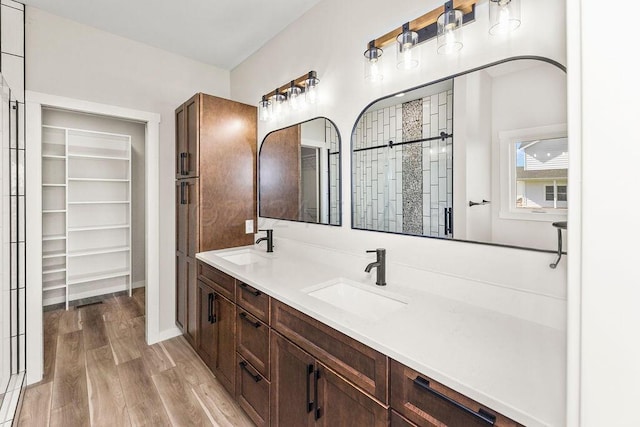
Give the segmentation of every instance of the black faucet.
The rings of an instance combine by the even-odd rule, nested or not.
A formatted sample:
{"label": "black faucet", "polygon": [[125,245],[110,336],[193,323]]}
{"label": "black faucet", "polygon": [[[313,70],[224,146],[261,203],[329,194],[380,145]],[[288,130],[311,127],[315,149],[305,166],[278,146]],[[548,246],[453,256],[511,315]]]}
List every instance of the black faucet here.
{"label": "black faucet", "polygon": [[269,253],[273,252],[273,230],[271,229],[264,229],[258,231],[266,231],[267,234],[266,237],[263,237],[256,240],[256,244],[258,244],[263,241],[267,240],[267,252]]}
{"label": "black faucet", "polygon": [[381,286],[386,286],[386,249],[379,248],[375,250],[367,250],[366,253],[376,253],[376,262],[373,262],[367,265],[365,269],[365,272],[369,273],[373,267],[377,267],[376,285]]}

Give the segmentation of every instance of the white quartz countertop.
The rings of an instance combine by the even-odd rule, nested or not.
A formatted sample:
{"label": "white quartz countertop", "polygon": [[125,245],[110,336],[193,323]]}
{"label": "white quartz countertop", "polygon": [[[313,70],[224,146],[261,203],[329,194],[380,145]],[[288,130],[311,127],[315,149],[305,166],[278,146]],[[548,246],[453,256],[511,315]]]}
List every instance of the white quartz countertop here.
{"label": "white quartz countertop", "polygon": [[[375,286],[375,276],[365,276],[363,270],[370,258],[363,262],[328,263],[312,253],[313,248],[303,251],[277,251],[269,255],[261,249],[259,261],[243,265],[232,263],[217,255],[228,250],[197,253],[198,259],[234,277],[439,382],[527,426],[564,426],[565,389],[565,332],[548,326],[425,291],[419,280],[404,284],[390,282],[384,287]],[[309,291],[338,278],[354,280],[372,289],[408,303],[392,313],[373,319],[354,314],[309,295]],[[454,281],[448,276],[429,274],[423,280]]]}

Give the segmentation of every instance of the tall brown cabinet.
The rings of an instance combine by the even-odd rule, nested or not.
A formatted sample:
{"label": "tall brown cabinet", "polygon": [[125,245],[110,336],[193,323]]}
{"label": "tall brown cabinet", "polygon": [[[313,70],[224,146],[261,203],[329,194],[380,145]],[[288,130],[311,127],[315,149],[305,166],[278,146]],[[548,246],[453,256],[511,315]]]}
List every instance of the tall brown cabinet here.
{"label": "tall brown cabinet", "polygon": [[257,114],[256,107],[205,94],[198,93],[176,109],[176,281],[176,323],[192,346],[197,349],[199,344],[198,289],[195,254],[199,252],[252,244],[254,235],[245,233],[245,220],[253,220],[256,225],[256,162]]}

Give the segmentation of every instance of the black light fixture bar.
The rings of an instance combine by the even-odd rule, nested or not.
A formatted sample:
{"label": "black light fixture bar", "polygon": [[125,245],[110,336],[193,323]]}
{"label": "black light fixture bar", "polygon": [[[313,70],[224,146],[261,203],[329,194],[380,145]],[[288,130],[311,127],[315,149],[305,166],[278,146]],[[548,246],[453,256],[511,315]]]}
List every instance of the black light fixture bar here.
{"label": "black light fixture bar", "polygon": [[290,81],[274,90],[264,95],[263,100],[265,96],[267,100],[268,99],[276,94],[276,90],[280,94],[287,94],[292,84],[300,88],[303,94],[306,90],[307,84],[308,79],[317,79],[317,72],[312,70],[305,74],[299,77],[294,80]]}

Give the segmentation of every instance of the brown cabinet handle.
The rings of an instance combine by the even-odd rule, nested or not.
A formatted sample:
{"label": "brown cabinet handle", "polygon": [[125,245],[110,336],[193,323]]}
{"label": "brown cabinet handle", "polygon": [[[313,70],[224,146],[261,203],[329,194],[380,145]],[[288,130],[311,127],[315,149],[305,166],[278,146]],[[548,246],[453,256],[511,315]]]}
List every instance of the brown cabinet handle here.
{"label": "brown cabinet handle", "polygon": [[481,409],[477,412],[467,407],[445,395],[431,388],[429,380],[419,376],[417,376],[413,381],[414,384],[425,391],[455,407],[461,411],[466,413],[474,417],[479,421],[487,424],[493,426],[496,420],[495,416]]}
{"label": "brown cabinet handle", "polygon": [[254,374],[249,370],[247,366],[247,362],[241,361],[239,364],[241,368],[247,372],[254,380],[255,382],[259,382],[262,378],[259,374]]}
{"label": "brown cabinet handle", "polygon": [[262,295],[262,292],[253,288],[248,285],[244,283],[240,283],[240,285],[239,286],[246,290],[255,296],[259,296]]}
{"label": "brown cabinet handle", "polygon": [[253,326],[253,327],[258,328],[262,325],[261,324],[260,322],[254,322],[249,319],[247,313],[242,312],[242,313],[239,314],[240,318]]}

